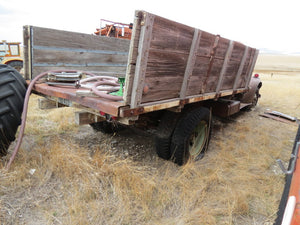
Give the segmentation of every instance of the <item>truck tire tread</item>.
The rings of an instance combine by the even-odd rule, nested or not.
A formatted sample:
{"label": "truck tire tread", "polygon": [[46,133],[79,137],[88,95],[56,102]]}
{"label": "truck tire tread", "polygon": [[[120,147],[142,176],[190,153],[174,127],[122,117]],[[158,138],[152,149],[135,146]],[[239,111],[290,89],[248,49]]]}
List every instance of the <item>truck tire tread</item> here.
{"label": "truck tire tread", "polygon": [[159,157],[163,159],[168,160],[171,158],[170,146],[173,132],[180,116],[180,113],[177,113],[169,111],[165,111],[161,118],[157,131],[155,138],[155,142],[156,152]]}
{"label": "truck tire tread", "polygon": [[9,66],[5,65],[0,65],[0,156],[3,156],[7,154],[7,150],[11,142],[15,140],[15,135],[19,125],[21,124],[21,118],[26,90],[26,83],[24,79],[16,70]]}
{"label": "truck tire tread", "polygon": [[[188,148],[188,141],[191,134],[199,122],[203,120],[207,122],[210,126],[211,121],[210,114],[210,110],[204,107],[199,107],[187,113],[186,114],[186,115],[181,118],[176,127],[173,134],[171,144],[171,157],[174,162],[179,165],[183,165],[189,160],[190,156]],[[204,147],[200,152],[201,156],[202,157],[208,145],[211,134],[211,128],[208,132],[208,136]]]}

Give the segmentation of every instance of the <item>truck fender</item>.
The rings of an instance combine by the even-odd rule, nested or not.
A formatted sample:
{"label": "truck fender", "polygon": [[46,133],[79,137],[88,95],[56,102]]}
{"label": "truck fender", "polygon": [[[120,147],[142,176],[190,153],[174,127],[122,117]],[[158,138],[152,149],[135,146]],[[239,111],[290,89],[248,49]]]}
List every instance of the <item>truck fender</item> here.
{"label": "truck fender", "polygon": [[249,84],[249,88],[247,92],[243,94],[242,98],[240,100],[241,103],[249,103],[247,104],[253,103],[253,100],[260,97],[259,90],[262,86],[262,83],[258,75],[256,73],[251,79]]}
{"label": "truck fender", "polygon": [[19,72],[21,72],[21,70],[23,67],[23,60],[22,60],[18,58],[14,58],[12,59],[5,59],[3,60],[3,64],[10,66],[17,70]]}
{"label": "truck fender", "polygon": [[2,64],[6,64],[7,65],[12,62],[17,62],[15,61],[22,62],[23,64],[23,60],[22,59],[17,57],[13,58],[12,57],[8,58],[5,57],[1,63]]}

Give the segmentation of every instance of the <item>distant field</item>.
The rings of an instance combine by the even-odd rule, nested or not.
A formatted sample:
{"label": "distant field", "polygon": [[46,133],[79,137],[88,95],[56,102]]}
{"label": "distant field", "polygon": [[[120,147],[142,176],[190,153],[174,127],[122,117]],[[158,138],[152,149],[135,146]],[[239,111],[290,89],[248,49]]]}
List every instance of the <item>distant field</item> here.
{"label": "distant field", "polygon": [[37,105],[38,95],[31,96],[27,126],[22,147],[10,171],[6,172],[3,168],[9,157],[3,158],[0,162],[0,224],[26,224],[30,225],[49,224],[85,225],[90,224],[145,224],[222,225],[271,225],[274,221],[284,184],[284,176],[276,163],[276,159],[281,158],[287,166],[296,130],[296,126],[258,116],[268,109],[276,110],[300,118],[300,71],[296,61],[300,58],[261,55],[255,69],[260,75],[263,84],[258,106],[250,112],[243,112],[224,120],[215,119],[213,129],[211,142],[207,153],[202,160],[179,167],[171,162],[162,160],[156,156],[152,133],[133,129],[126,129],[115,135],[109,135],[95,132],[88,125],[79,127],[74,124],[74,109],[66,108],[41,111]]}
{"label": "distant field", "polygon": [[279,73],[286,72],[300,73],[300,55],[295,56],[295,55],[290,56],[288,55],[276,55],[264,54],[260,54],[258,57],[257,62],[255,68],[256,71],[261,72]]}

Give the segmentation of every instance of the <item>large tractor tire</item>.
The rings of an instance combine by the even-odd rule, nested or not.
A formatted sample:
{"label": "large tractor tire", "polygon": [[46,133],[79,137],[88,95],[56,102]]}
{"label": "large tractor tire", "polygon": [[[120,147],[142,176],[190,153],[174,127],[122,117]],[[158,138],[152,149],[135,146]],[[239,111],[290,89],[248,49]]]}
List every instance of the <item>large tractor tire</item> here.
{"label": "large tractor tire", "polygon": [[9,66],[0,64],[0,157],[7,155],[7,150],[11,142],[15,140],[15,135],[18,128],[21,123],[21,118],[22,114],[25,95],[27,86],[25,81],[23,77],[13,68]]}
{"label": "large tractor tire", "polygon": [[211,132],[211,114],[209,109],[203,107],[199,107],[185,114],[178,122],[172,136],[170,151],[171,149],[171,158],[176,164],[180,165],[184,165],[190,160],[197,160],[203,157],[204,153],[207,149],[210,138]]}

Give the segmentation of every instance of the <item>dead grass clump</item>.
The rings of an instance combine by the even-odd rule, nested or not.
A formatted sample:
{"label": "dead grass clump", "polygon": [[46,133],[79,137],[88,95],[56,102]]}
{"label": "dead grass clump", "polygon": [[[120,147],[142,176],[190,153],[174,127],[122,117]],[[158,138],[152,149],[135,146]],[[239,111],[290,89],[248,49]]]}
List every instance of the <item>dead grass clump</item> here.
{"label": "dead grass clump", "polygon": [[28,117],[28,121],[33,121],[32,123],[28,122],[26,125],[25,135],[26,134],[40,135],[42,133],[49,135],[55,135],[59,133],[63,133],[67,132],[76,131],[77,127],[74,123],[74,115],[75,109],[71,107],[66,107],[54,109],[43,110],[39,108],[37,102],[40,97],[36,95],[32,94],[30,98],[29,105]]}

